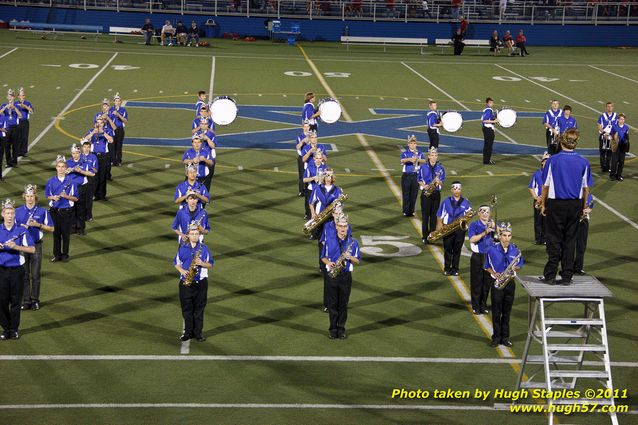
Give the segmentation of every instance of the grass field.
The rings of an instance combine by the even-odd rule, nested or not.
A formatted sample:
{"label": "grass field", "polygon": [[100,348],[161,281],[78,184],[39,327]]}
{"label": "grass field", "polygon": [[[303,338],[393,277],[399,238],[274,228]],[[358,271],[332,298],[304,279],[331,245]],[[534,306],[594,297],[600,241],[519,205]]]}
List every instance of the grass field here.
{"label": "grass field", "polygon": [[[583,133],[582,149],[597,148],[596,120],[606,101],[612,100],[631,126],[638,115],[638,53],[634,50],[586,48],[531,48],[527,58],[494,57],[470,50],[459,58],[433,50],[421,56],[416,49],[360,47],[348,52],[337,44],[313,42],[296,47],[278,44],[216,41],[210,49],[168,48],[68,39],[58,41],[27,39],[0,32],[0,83],[6,88],[24,86],[37,111],[31,121],[30,155],[0,183],[0,196],[18,198],[25,183],[43,185],[53,173],[52,161],[88,129],[101,100],[119,92],[128,103],[130,123],[126,130],[124,167],[114,169],[108,203],[97,203],[85,237],[73,236],[69,264],[43,262],[42,310],[22,313],[21,339],[0,344],[0,377],[5,388],[0,395],[0,423],[122,424],[127,423],[390,424],[537,424],[547,420],[542,414],[516,415],[492,407],[497,400],[392,400],[392,388],[474,390],[515,389],[517,365],[526,338],[527,294],[518,287],[511,322],[513,350],[489,348],[490,316],[473,316],[468,308],[469,257],[462,257],[460,280],[441,276],[442,249],[422,246],[419,223],[402,218],[399,199],[401,134],[415,132],[423,142],[423,121],[396,110],[422,111],[432,97],[442,110],[481,111],[486,95],[517,110],[521,117],[514,127],[497,134],[496,167],[485,170],[475,150],[482,147],[480,123],[468,119],[455,137],[442,137],[441,162],[464,186],[464,193],[476,207],[497,192],[499,219],[511,221],[526,262],[525,274],[539,274],[547,257],[543,248],[533,245],[532,209],[527,186],[545,142],[539,118],[553,97],[572,105]],[[355,235],[367,250],[355,271],[348,321],[349,340],[335,342],[327,339],[328,317],[321,309],[322,281],[316,269],[316,244],[302,237],[303,205],[297,196],[296,161],[292,138],[277,141],[278,130],[296,129],[305,91],[336,95],[346,111],[340,124],[320,126],[320,141],[333,145],[329,162],[350,199],[346,205]],[[170,227],[176,210],[171,197],[184,172],[179,162],[194,114],[179,104],[194,104],[196,91],[212,89],[215,94],[230,94],[238,103],[241,117],[229,127],[218,128],[219,148],[210,211],[212,231],[206,240],[216,260],[211,276],[205,323],[206,342],[183,346],[178,340],[182,324],[177,293],[177,275],[171,263],[177,246]],[[627,158],[624,183],[616,183],[597,173],[593,192],[599,200],[592,215],[585,267],[614,292],[606,307],[612,361],[615,387],[628,390],[631,414],[619,416],[622,424],[638,423],[638,355],[638,291],[635,286],[638,225],[636,161]],[[605,415],[585,415],[562,419],[561,423],[609,424]],[[268,107],[293,107],[294,117],[283,112],[274,119]],[[369,245],[383,235],[398,238],[390,244]],[[43,251],[50,257],[52,241],[47,235]],[[499,155],[499,151],[520,149],[521,154]]]}

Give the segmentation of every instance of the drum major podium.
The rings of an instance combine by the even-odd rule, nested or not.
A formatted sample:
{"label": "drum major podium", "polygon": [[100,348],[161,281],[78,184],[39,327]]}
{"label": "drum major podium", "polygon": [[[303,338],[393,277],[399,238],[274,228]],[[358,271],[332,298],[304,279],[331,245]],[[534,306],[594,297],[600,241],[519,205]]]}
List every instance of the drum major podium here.
{"label": "drum major podium", "polygon": [[[517,381],[517,390],[528,389],[542,389],[552,392],[567,390],[579,391],[579,397],[568,396],[554,400],[547,398],[548,424],[553,425],[555,415],[560,415],[561,411],[560,405],[590,405],[597,403],[599,407],[605,405],[614,405],[614,397],[604,304],[604,299],[612,296],[611,291],[593,276],[575,276],[572,284],[567,286],[559,285],[548,285],[535,276],[525,276],[516,280],[528,292],[528,333]],[[586,398],[583,393],[588,388],[604,394],[603,398],[596,399]],[[617,413],[596,413],[596,415],[609,415],[612,424],[618,425]]]}

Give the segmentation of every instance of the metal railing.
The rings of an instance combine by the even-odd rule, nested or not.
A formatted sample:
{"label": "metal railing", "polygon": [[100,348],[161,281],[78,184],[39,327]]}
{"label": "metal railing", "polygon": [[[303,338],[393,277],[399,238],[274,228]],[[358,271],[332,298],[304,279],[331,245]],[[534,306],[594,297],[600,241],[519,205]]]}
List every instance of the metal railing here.
{"label": "metal railing", "polygon": [[500,10],[498,0],[484,0],[484,4],[476,1],[467,1],[459,7],[453,7],[449,1],[389,0],[308,1],[304,0],[0,0],[0,4],[19,6],[35,6],[65,8],[77,8],[86,10],[139,11],[151,13],[202,14],[218,16],[260,16],[274,18],[288,18],[323,19],[422,22],[437,22],[455,20],[462,16],[473,22],[481,21],[486,22],[534,24],[538,23],[569,24],[577,23],[602,24],[618,24],[633,25],[638,24],[638,2],[634,3],[563,2],[558,5],[549,5],[559,0],[545,0],[508,3],[506,8]]}

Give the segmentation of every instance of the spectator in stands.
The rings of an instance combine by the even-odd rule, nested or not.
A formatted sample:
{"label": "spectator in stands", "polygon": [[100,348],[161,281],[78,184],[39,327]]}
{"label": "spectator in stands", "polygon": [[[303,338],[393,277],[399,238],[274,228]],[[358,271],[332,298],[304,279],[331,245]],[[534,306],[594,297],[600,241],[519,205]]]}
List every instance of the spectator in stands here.
{"label": "spectator in stands", "polygon": [[500,54],[500,49],[502,45],[497,31],[495,30],[494,30],[490,39],[490,51],[494,52],[495,56],[499,54]]}
{"label": "spectator in stands", "polygon": [[428,18],[432,19],[433,18],[429,10],[428,0],[422,0],[423,18],[425,18],[427,13]]}
{"label": "spectator in stands", "polygon": [[514,48],[513,39],[509,30],[508,29],[503,37],[503,46],[508,49],[508,55],[514,55]]}
{"label": "spectator in stands", "polygon": [[465,44],[463,41],[464,37],[462,33],[460,28],[458,28],[452,38],[453,43],[454,47],[454,55],[461,55],[464,48]]}
{"label": "spectator in stands", "polygon": [[506,10],[507,6],[507,0],[499,0],[499,19],[504,19],[505,17]]}
{"label": "spectator in stands", "polygon": [[467,32],[469,26],[469,22],[464,16],[460,16],[460,24],[461,36],[462,34],[463,38],[466,38]]}
{"label": "spectator in stands", "polygon": [[386,10],[386,16],[392,18],[396,16],[395,13],[395,0],[385,0]]}
{"label": "spectator in stands", "polygon": [[154,27],[151,22],[150,18],[146,18],[143,27],[142,26],[141,31],[144,35],[145,39],[145,45],[151,45],[152,37],[155,31]]}
{"label": "spectator in stands", "polygon": [[453,20],[458,20],[460,15],[460,8],[462,7],[463,1],[464,0],[451,0],[451,15]]}
{"label": "spectator in stands", "polygon": [[165,24],[162,28],[161,33],[161,45],[165,45],[165,40],[168,39],[168,46],[172,46],[173,44],[173,38],[175,34],[175,29],[172,25],[170,21],[171,20],[167,20],[166,19]]}
{"label": "spectator in stands", "polygon": [[523,35],[523,30],[521,29],[518,34],[515,40],[515,46],[520,50],[520,54],[523,58],[526,55],[530,55],[526,49],[526,38],[524,34]]}
{"label": "spectator in stands", "polygon": [[195,47],[199,47],[199,29],[196,22],[192,20],[191,26],[188,30],[188,46],[190,46],[194,45]]}
{"label": "spectator in stands", "polygon": [[178,21],[175,28],[176,36],[176,44],[179,45],[186,46],[187,42],[187,34],[188,30],[187,29],[182,22],[183,21]]}

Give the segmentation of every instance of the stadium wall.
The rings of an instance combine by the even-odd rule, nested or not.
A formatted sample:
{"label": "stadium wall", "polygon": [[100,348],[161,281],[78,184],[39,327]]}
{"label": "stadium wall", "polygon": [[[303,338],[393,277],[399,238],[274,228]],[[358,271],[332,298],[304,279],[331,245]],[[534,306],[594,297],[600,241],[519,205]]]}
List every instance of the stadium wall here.
{"label": "stadium wall", "polygon": [[[245,17],[154,13],[150,15],[146,12],[118,12],[61,8],[0,6],[0,18],[7,22],[12,19],[40,22],[74,24],[135,27],[142,25],[145,17],[150,16],[154,25],[160,27],[166,18],[174,22],[179,19],[187,23],[194,19],[201,27],[208,18],[215,19],[216,25],[212,31],[213,37],[221,37],[225,32],[238,33],[243,36],[263,37],[268,35],[266,27],[267,17]],[[618,47],[625,46],[638,47],[638,25],[601,25],[597,26],[584,24],[564,25],[540,25],[471,23],[467,39],[488,39],[494,28],[502,35],[507,29],[514,33],[521,29],[525,31],[529,45],[558,46],[601,46]],[[351,36],[373,36],[426,37],[433,43],[435,38],[449,38],[453,31],[453,24],[448,22],[444,23],[369,21],[346,21],[326,19],[281,19],[283,29],[288,29],[293,22],[301,25],[302,39],[314,41],[337,41],[347,27]]]}

